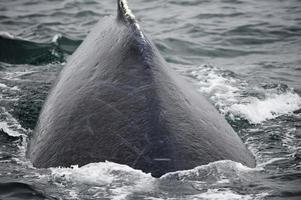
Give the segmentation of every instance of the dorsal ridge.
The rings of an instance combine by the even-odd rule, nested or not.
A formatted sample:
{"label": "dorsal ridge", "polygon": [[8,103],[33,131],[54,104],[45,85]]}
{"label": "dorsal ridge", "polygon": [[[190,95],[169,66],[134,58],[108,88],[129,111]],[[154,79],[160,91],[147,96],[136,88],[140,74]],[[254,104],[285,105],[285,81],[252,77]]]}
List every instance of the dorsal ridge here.
{"label": "dorsal ridge", "polygon": [[145,38],[143,33],[140,28],[139,24],[137,22],[135,17],[129,7],[128,8],[127,0],[117,0],[118,6],[118,10],[117,19],[123,22],[128,25],[133,29],[135,33],[137,33],[142,40],[143,44],[145,42]]}
{"label": "dorsal ridge", "polygon": [[136,23],[136,21],[135,17],[129,7],[128,8],[127,0],[117,0],[118,8],[117,13],[118,11],[118,19],[130,24]]}

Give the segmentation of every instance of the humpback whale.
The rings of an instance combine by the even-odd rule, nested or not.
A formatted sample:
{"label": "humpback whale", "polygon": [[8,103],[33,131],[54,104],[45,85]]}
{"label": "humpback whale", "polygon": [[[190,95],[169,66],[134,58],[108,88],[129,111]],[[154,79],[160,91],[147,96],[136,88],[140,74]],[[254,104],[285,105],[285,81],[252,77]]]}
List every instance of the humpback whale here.
{"label": "humpback whale", "polygon": [[118,0],[117,16],[105,17],[97,24],[70,58],[60,73],[49,94],[40,114],[38,122],[28,146],[27,155],[35,167],[41,168],[77,165],[81,166],[93,162],[109,161],[127,165],[133,168],[138,169],[157,177],[173,171],[189,169],[218,160],[232,160],[251,167],[255,167],[255,159],[228,123],[207,100],[179,75],[170,68],[154,44],[144,33],[128,6],[126,0]]}

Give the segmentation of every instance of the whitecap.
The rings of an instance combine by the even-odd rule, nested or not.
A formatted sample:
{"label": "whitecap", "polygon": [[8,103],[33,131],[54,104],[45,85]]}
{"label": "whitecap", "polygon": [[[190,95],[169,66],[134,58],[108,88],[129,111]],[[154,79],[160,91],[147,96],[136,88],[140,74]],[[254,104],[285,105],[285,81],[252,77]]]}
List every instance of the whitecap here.
{"label": "whitecap", "polygon": [[221,113],[225,114],[228,111],[224,109],[229,105],[239,102],[240,98],[240,91],[242,91],[246,83],[243,81],[226,75],[226,72],[219,69],[215,67],[208,65],[203,65],[194,70],[191,71],[191,74],[198,82],[199,91],[209,97],[213,101],[214,105],[218,108]]}
{"label": "whitecap", "polygon": [[8,32],[4,32],[0,31],[0,36],[6,38],[10,39],[14,39],[16,37],[14,35]]}
{"label": "whitecap", "polygon": [[[295,111],[301,109],[301,97],[291,89],[288,88],[284,91],[278,90],[278,88],[268,89],[253,87],[243,80],[237,78],[238,75],[234,76],[230,76],[227,72],[211,66],[204,65],[191,72],[191,74],[198,82],[200,92],[208,96],[212,100],[214,104],[222,114],[228,114],[230,118],[234,120],[242,118],[248,120],[249,123],[256,124],[279,117],[280,115],[291,114]],[[254,93],[258,93],[260,97],[247,95],[244,93],[249,91]]]}
{"label": "whitecap", "polygon": [[5,84],[1,83],[0,84],[0,88],[13,90],[16,91],[20,91],[20,89],[16,86],[10,87]]}
{"label": "whitecap", "polygon": [[252,195],[243,195],[235,193],[229,189],[208,189],[207,192],[196,195],[191,196],[191,199],[195,199],[210,200],[217,200],[221,199],[226,200],[254,200],[254,196]]}
{"label": "whitecap", "polygon": [[262,167],[263,168],[267,166],[268,165],[270,165],[276,162],[280,161],[287,160],[287,158],[273,158],[265,162],[258,164],[258,167]]}
{"label": "whitecap", "polygon": [[263,169],[259,168],[250,168],[240,163],[229,160],[222,160],[218,161],[212,162],[206,165],[202,165],[194,168],[192,169],[173,172],[168,173],[162,176],[160,179],[173,179],[176,177],[177,180],[193,180],[197,179],[198,180],[206,178],[208,178],[208,176],[202,176],[205,174],[210,171],[211,176],[215,178],[217,182],[222,181],[220,182],[225,182],[226,177],[230,178],[241,175],[239,174],[242,173],[247,173],[251,172],[260,171]]}
{"label": "whitecap", "polygon": [[25,130],[15,118],[8,112],[6,110],[4,107],[0,107],[0,111],[2,120],[0,122],[0,129],[3,129],[4,132],[10,136],[15,137],[21,137],[22,139],[21,143],[18,143],[19,153],[18,157],[19,155],[20,160],[18,160],[18,163],[20,163],[24,161],[25,156],[26,152],[27,142],[26,137],[28,136],[24,133],[28,132],[28,130]]}
{"label": "whitecap", "polygon": [[2,83],[0,83],[0,88],[8,88],[8,86]]}
{"label": "whitecap", "polygon": [[298,94],[291,92],[280,94],[272,94],[262,100],[257,98],[249,98],[249,103],[238,103],[230,106],[229,111],[235,114],[235,115],[239,115],[246,119],[251,123],[255,124],[260,123],[264,121],[278,117],[285,114],[291,114],[292,112],[301,108],[301,98]]}
{"label": "whitecap", "polygon": [[55,34],[52,39],[53,44],[54,43],[58,43],[57,42],[61,37],[62,39],[62,35],[60,34]]}
{"label": "whitecap", "polygon": [[228,200],[257,200],[264,199],[265,196],[270,195],[266,192],[265,192],[258,194],[245,194],[245,195],[234,192],[229,189],[225,188],[221,188],[223,189],[211,189],[207,190],[207,192],[200,194],[192,196],[191,199],[213,200],[221,200],[219,199]]}
{"label": "whitecap", "polygon": [[9,122],[3,121],[1,122],[0,123],[0,129],[1,129],[10,136],[14,137],[18,137],[24,135],[20,133],[19,132],[12,129],[11,127],[12,126],[7,123]]}
{"label": "whitecap", "polygon": [[8,80],[20,80],[19,76],[20,77],[27,75],[29,75],[39,72],[37,71],[25,70],[23,71],[7,72],[6,72],[4,77],[3,78],[3,79]]}
{"label": "whitecap", "polygon": [[[92,187],[97,187],[98,189],[103,186],[107,188],[110,192],[110,199],[125,199],[126,197],[134,192],[152,190],[153,184],[156,180],[149,174],[144,173],[140,170],[136,170],[126,165],[124,165],[106,161],[107,162],[92,163],[85,165],[81,167],[73,166],[69,168],[51,168],[51,175],[53,180],[58,184],[62,183],[81,184],[88,185]],[[95,195],[97,198],[97,189]]]}

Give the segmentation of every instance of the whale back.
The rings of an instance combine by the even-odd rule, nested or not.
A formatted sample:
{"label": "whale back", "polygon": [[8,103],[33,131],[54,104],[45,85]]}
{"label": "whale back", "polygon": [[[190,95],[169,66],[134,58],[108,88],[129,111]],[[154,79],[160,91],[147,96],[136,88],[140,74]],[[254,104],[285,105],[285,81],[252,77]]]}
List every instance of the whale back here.
{"label": "whale back", "polygon": [[28,149],[28,154],[35,167],[53,167],[62,166],[66,167],[77,164],[81,166],[91,162],[110,161],[130,166],[148,172],[157,177],[171,171],[188,169],[214,161],[227,159],[243,163],[248,166],[254,166],[256,161],[230,126],[209,102],[173,71],[164,60],[153,43],[147,38],[130,12],[123,0],[118,0],[118,17],[106,17],[99,22],[68,61],[50,92],[42,110]]}

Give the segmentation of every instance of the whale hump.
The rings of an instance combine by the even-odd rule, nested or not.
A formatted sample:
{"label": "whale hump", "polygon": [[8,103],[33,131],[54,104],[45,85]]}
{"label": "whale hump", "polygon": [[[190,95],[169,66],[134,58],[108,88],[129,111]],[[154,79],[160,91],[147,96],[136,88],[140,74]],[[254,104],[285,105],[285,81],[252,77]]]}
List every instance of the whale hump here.
{"label": "whale hump", "polygon": [[219,160],[232,160],[252,167],[256,164],[253,156],[247,149],[239,137],[223,117],[218,112],[209,101],[191,86],[168,65],[153,42],[145,35],[127,5],[126,0],[118,0],[118,12],[117,16],[103,18],[92,30],[70,58],[58,77],[45,102],[28,148],[27,154],[35,167],[43,168],[50,167],[69,167],[73,165],[83,166],[89,163],[108,161],[127,165],[135,169],[139,169],[155,177],[159,177],[168,172],[190,169]]}

